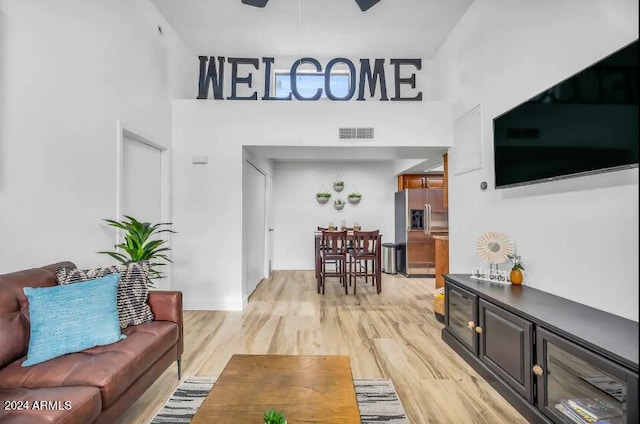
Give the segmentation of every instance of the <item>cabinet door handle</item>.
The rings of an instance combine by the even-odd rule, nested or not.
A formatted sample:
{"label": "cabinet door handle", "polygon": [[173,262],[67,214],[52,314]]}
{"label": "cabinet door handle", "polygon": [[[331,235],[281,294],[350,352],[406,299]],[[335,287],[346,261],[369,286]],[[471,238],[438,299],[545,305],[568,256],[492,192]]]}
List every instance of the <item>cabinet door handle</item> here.
{"label": "cabinet door handle", "polygon": [[482,327],[478,326],[476,328],[475,326],[475,331],[479,334],[481,334],[483,331]]}
{"label": "cabinet door handle", "polygon": [[543,368],[538,365],[534,365],[532,369],[533,373],[538,376],[542,376],[544,372]]}
{"label": "cabinet door handle", "polygon": [[471,329],[473,329],[475,327],[475,323],[473,321],[469,321],[468,323],[468,327]]}

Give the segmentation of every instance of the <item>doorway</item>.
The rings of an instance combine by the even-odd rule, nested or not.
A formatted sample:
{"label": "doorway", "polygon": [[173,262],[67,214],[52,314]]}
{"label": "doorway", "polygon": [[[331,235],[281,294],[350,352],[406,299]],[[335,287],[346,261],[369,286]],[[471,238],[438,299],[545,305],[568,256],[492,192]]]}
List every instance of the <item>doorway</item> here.
{"label": "doorway", "polygon": [[[170,222],[169,173],[170,168],[169,153],[167,148],[118,121],[117,126],[118,131],[117,144],[117,183],[116,220],[122,220],[125,215],[133,217],[143,222],[157,223]],[[161,270],[165,277],[153,282],[160,288],[167,289],[171,286],[168,277],[170,273],[170,264],[166,264]],[[157,236],[170,242],[170,233],[162,233]],[[116,244],[122,242],[122,231],[118,231],[116,237]]]}
{"label": "doorway", "polygon": [[243,164],[243,249],[245,254],[244,269],[244,299],[248,299],[261,281],[265,278],[266,222],[266,174],[246,159]]}
{"label": "doorway", "polygon": [[143,222],[157,223],[161,222],[161,160],[162,150],[154,146],[124,135],[123,140],[123,171],[122,215],[132,216]]}

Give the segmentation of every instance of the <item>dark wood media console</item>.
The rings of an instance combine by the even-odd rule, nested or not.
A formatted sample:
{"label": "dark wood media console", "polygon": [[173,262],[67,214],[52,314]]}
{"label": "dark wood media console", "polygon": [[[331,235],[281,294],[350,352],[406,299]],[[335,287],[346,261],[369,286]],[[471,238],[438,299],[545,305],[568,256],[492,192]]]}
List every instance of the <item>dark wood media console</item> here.
{"label": "dark wood media console", "polygon": [[639,422],[638,401],[638,358],[639,328],[638,323],[529,287],[480,281],[461,274],[446,274],[445,279],[445,326],[441,337],[526,418],[532,423],[581,423],[575,414],[581,411],[609,421],[613,424],[633,424]]}

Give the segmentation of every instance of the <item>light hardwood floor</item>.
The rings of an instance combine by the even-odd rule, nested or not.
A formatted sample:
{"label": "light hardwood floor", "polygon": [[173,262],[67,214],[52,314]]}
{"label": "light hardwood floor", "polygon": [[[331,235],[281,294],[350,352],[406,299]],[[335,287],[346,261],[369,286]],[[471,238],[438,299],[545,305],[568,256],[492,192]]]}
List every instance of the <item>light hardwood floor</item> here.
{"label": "light hardwood floor", "polygon": [[[221,312],[185,311],[185,351],[183,355],[183,376],[220,374],[232,354],[300,354],[349,355],[354,378],[388,378],[392,380],[411,423],[493,424],[508,423],[527,423],[525,419],[449,347],[441,339],[442,324],[436,321],[432,309],[434,279],[410,278],[383,274],[383,293],[377,296],[374,288],[359,284],[358,295],[345,295],[337,280],[328,281],[324,297],[316,293],[313,271],[278,271],[260,284],[243,312]],[[161,407],[178,385],[176,368],[173,364],[127,412],[118,423],[147,423]]]}

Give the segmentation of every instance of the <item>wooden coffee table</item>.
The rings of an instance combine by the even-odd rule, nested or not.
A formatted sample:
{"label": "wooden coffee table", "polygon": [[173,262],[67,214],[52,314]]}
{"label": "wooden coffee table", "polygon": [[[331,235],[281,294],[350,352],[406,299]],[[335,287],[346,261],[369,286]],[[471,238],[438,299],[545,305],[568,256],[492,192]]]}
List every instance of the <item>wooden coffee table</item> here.
{"label": "wooden coffee table", "polygon": [[290,424],[314,423],[361,424],[348,356],[301,356],[279,355],[233,355],[190,424],[262,424],[265,411],[271,408],[282,411]]}

